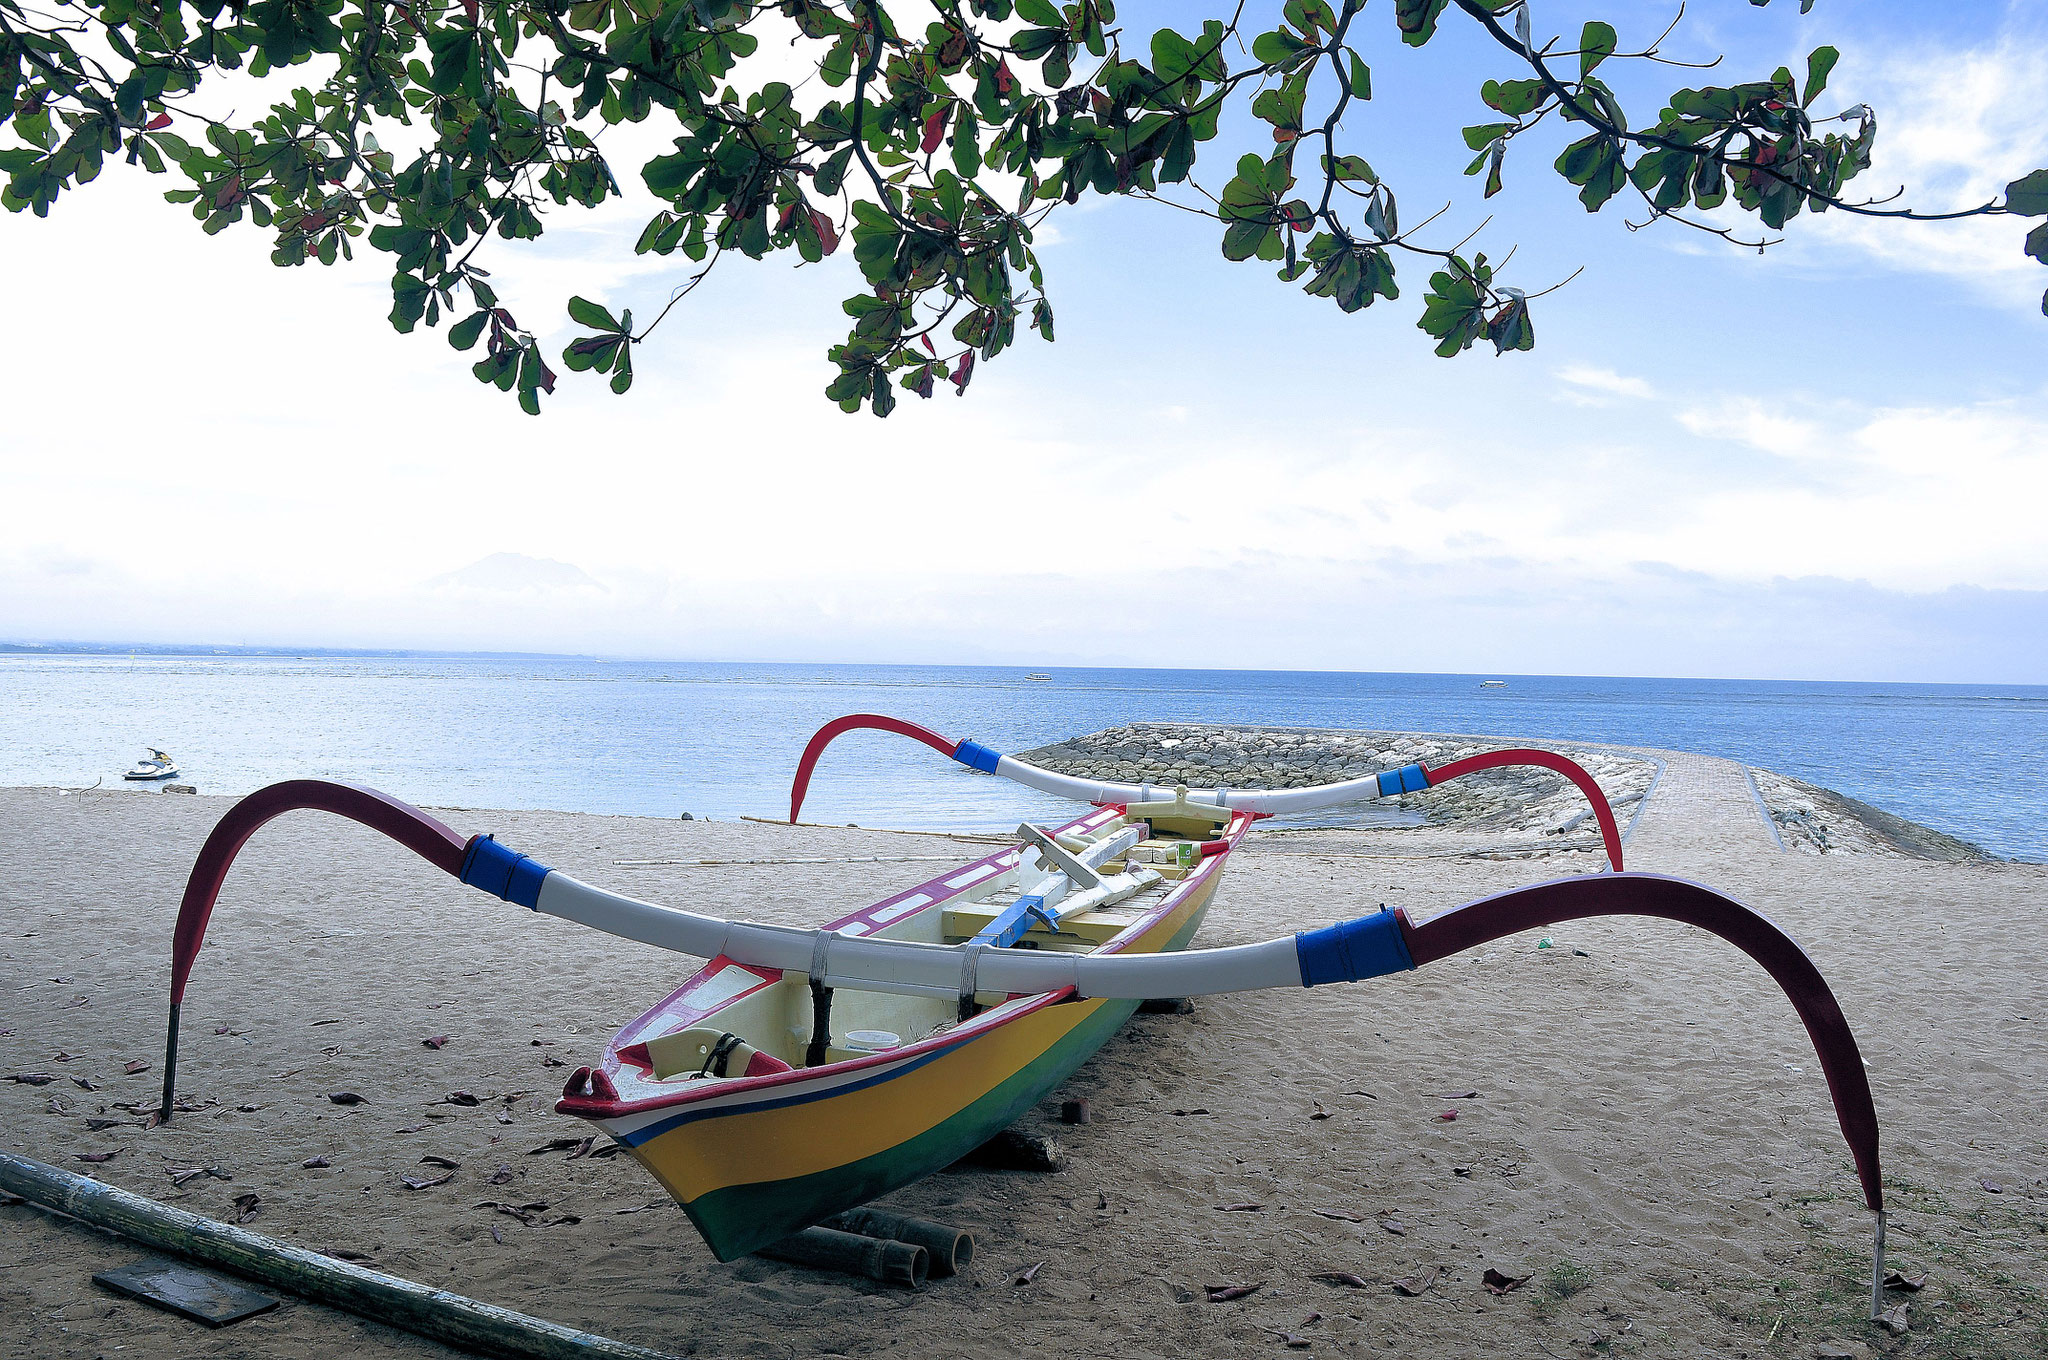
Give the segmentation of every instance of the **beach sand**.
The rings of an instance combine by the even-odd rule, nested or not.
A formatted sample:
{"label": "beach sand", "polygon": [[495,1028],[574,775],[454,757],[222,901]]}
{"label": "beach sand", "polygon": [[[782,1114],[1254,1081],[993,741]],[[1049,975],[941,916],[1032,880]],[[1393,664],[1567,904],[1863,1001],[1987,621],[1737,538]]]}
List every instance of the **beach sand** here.
{"label": "beach sand", "polygon": [[[752,1258],[720,1265],[632,1159],[531,1151],[587,1130],[550,1109],[564,1076],[695,965],[494,902],[350,823],[298,813],[260,832],[231,875],[186,999],[180,1091],[206,1107],[148,1131],[123,1108],[157,1099],[171,928],[186,871],[228,799],[0,789],[0,1074],[52,1073],[47,1086],[0,1081],[0,1145],[202,1213],[232,1218],[236,1195],[261,1197],[250,1228],[305,1246],[362,1251],[393,1273],[644,1345],[695,1355],[1123,1356],[1812,1356],[1838,1342],[1848,1353],[2036,1357],[2048,1352],[2048,987],[2041,968],[2048,867],[1781,849],[1736,764],[1660,752],[1668,762],[1630,840],[1630,866],[1694,876],[1758,906],[1802,941],[1834,986],[1867,1057],[1884,1132],[1893,1264],[1928,1277],[1901,1338],[1866,1323],[1869,1226],[1816,1060],[1789,1006],[1759,969],[1703,932],[1644,920],[1558,928],[1553,949],[1519,936],[1419,972],[1352,986],[1201,999],[1191,1015],[1140,1015],[1024,1126],[1055,1132],[1070,1156],[1064,1173],[941,1173],[892,1201],[981,1235],[973,1270],[914,1294]],[[451,809],[458,832],[488,831],[583,879],[698,910],[809,926],[937,871],[947,839],[842,829]],[[89,1277],[145,1252],[26,1204],[0,1208],[0,1353],[8,1357],[448,1355],[433,1343],[303,1301],[216,1333],[103,1291]],[[1237,858],[1198,945],[1245,943],[1394,904],[1419,918],[1489,892],[1595,867],[1587,852],[1473,856],[1429,832],[1257,833]],[[622,860],[870,858],[899,862],[622,867]],[[446,1184],[409,1190],[429,1154],[461,1164]],[[546,1201],[535,1227],[475,1205]],[[1059,1126],[1059,1097],[1087,1096],[1095,1122]],[[1498,1298],[1481,1284],[1489,1267],[1529,1283]],[[1261,1285],[1237,1302],[1204,1302],[1214,1284]],[[218,1167],[222,1173],[174,1186],[165,1168]],[[1317,1282],[1318,1271],[1356,1274],[1364,1288]],[[1391,1285],[1442,1271],[1413,1298]]]}

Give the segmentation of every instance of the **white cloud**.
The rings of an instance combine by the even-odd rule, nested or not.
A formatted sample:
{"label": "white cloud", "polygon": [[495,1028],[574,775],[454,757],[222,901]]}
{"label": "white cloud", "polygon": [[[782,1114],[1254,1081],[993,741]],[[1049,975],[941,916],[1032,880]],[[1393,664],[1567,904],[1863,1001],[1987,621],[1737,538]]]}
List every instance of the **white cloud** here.
{"label": "white cloud", "polygon": [[1793,459],[1813,457],[1823,452],[1827,445],[1820,426],[1753,398],[1724,398],[1712,404],[1691,407],[1679,412],[1678,419],[1687,430],[1701,438],[1732,440],[1780,457]]}
{"label": "white cloud", "polygon": [[[2006,183],[2048,163],[2048,126],[2040,116],[2042,91],[2048,89],[2048,47],[2040,24],[2016,5],[1999,41],[1985,48],[1944,50],[1921,45],[1871,62],[1846,57],[1828,96],[1844,105],[1865,101],[1878,110],[1881,122],[1872,166],[1845,189],[1849,197],[1882,197],[1904,187],[1898,204],[1930,212],[1956,211],[2003,200]],[[1968,281],[1997,301],[2037,311],[2048,273],[2020,250],[2027,224],[2007,216],[1918,225],[1832,212],[1801,217],[1787,255],[1804,261],[1848,247],[1888,269],[1937,274]]]}
{"label": "white cloud", "polygon": [[1564,399],[1578,405],[1603,406],[1612,404],[1611,398],[1648,399],[1655,395],[1655,389],[1644,379],[1620,374],[1611,369],[1588,365],[1568,365],[1556,371],[1557,379],[1568,386],[1557,394]]}
{"label": "white cloud", "polygon": [[602,594],[608,589],[584,570],[572,564],[515,553],[500,552],[481,559],[461,569],[430,578],[424,583],[428,589],[501,595]]}

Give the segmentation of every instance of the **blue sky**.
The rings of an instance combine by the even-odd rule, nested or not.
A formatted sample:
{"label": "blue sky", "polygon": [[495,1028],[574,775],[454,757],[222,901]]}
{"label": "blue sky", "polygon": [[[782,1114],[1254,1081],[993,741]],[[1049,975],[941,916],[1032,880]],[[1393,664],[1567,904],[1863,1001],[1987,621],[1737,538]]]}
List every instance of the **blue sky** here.
{"label": "blue sky", "polygon": [[[11,400],[0,442],[0,637],[555,650],[692,658],[1068,663],[2048,682],[2048,558],[2038,520],[2048,497],[2048,272],[2020,256],[2018,222],[1920,226],[1803,218],[1762,258],[1672,226],[1630,233],[1620,203],[1589,217],[1548,167],[1557,141],[1512,156],[1506,194],[1481,205],[1457,128],[1487,119],[1475,87],[1509,67],[1456,22],[1420,53],[1394,42],[1389,2],[1362,17],[1377,95],[1346,127],[1415,220],[1448,201],[1444,243],[1495,216],[1478,243],[1533,291],[1586,266],[1570,287],[1537,303],[1534,353],[1437,360],[1415,326],[1424,272],[1408,265],[1401,298],[1351,318],[1217,252],[1215,226],[1149,204],[1092,204],[1060,216],[1045,250],[1060,341],[1027,340],[981,372],[967,398],[907,404],[886,422],[842,415],[820,397],[850,267],[738,263],[687,300],[642,357],[628,398],[572,380],[538,422],[474,382],[438,335],[391,333],[378,268],[275,271],[256,232],[207,238],[143,176],[115,170],[43,221],[0,220],[15,322],[0,339]],[[2035,6],[1822,1],[1814,15],[1721,0],[1695,5],[1666,53],[1727,59],[1719,73],[1635,69],[1620,88],[1632,112],[1679,84],[1760,77],[1824,41],[1843,48],[1830,99],[1879,110],[1880,162],[1859,184],[1940,208],[1981,201],[2047,158],[2048,25]],[[646,313],[678,275],[629,251],[646,202],[592,215],[556,214],[541,249],[490,261],[524,317],[549,317],[575,291]],[[1669,21],[1664,6],[1537,2],[1536,28],[1572,34],[1589,14],[1613,18],[1627,46]],[[1128,31],[1193,7],[1124,5]]]}

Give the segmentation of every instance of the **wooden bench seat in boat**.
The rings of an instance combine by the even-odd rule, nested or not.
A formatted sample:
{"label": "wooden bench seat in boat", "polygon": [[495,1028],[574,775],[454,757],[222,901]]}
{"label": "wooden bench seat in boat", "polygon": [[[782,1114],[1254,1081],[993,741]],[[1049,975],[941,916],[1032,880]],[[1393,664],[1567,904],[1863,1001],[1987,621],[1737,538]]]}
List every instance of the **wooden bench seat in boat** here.
{"label": "wooden bench seat in boat", "polygon": [[[1059,935],[1050,934],[1042,926],[1035,926],[1019,943],[1028,947],[1081,948],[1091,950],[1107,942],[1142,916],[1148,903],[1120,904],[1084,911],[1061,919]],[[964,902],[943,912],[943,931],[949,944],[970,938],[985,928],[1008,907],[1008,902]]]}

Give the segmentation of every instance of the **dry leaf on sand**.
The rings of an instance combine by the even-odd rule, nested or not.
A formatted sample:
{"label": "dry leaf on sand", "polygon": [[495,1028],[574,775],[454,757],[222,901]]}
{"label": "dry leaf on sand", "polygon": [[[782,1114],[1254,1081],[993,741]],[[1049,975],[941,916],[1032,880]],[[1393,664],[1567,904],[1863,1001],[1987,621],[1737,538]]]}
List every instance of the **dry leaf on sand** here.
{"label": "dry leaf on sand", "polygon": [[1211,1303],[1227,1302],[1250,1296],[1264,1287],[1264,1281],[1246,1285],[1205,1285],[1206,1300]]}
{"label": "dry leaf on sand", "polygon": [[1525,1285],[1531,1277],[1526,1275],[1519,1277],[1510,1276],[1494,1268],[1488,1268],[1482,1277],[1484,1285],[1494,1295],[1503,1296]]}

